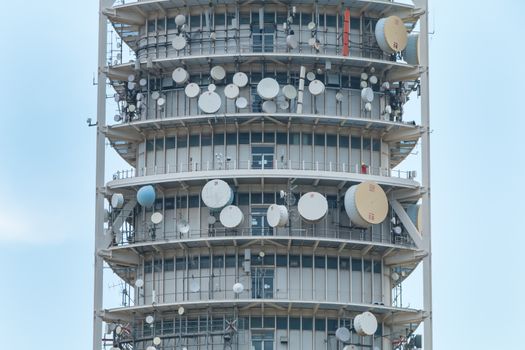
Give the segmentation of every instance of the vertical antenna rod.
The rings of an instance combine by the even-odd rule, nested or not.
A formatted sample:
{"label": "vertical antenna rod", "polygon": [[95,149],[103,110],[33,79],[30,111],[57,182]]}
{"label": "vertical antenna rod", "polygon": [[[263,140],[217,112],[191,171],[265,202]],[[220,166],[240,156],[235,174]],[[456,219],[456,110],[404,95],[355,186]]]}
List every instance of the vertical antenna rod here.
{"label": "vertical antenna rod", "polygon": [[420,52],[421,64],[423,71],[421,75],[421,121],[424,132],[422,136],[422,185],[424,190],[422,200],[423,232],[423,239],[424,247],[428,254],[423,260],[423,297],[424,309],[428,315],[424,322],[424,350],[432,350],[433,346],[432,335],[432,268],[431,263],[432,259],[431,248],[431,220],[430,216],[431,212],[430,163],[430,127],[429,116],[430,112],[429,99],[429,45],[428,40],[429,36],[428,15],[428,0],[421,1],[424,13],[421,18],[420,27]]}
{"label": "vertical antenna rod", "polygon": [[99,350],[102,337],[102,322],[99,313],[103,305],[103,259],[98,255],[98,251],[103,248],[104,234],[104,195],[103,191],[104,185],[105,161],[105,136],[102,131],[105,126],[106,102],[106,77],[104,71],[106,64],[107,24],[107,18],[102,12],[109,0],[99,0],[99,25],[98,40],[97,105],[97,123],[96,150],[96,192],[95,215],[94,263],[94,290],[93,313],[93,350]]}

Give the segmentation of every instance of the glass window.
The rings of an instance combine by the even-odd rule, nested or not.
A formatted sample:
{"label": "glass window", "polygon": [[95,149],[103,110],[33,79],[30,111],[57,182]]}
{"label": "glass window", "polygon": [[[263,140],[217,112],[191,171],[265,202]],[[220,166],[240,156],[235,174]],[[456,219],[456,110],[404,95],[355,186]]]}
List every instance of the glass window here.
{"label": "glass window", "polygon": [[201,16],[200,14],[198,15],[191,15],[190,18],[190,26],[194,28],[200,27],[201,25]]}
{"label": "glass window", "polygon": [[169,258],[164,260],[164,269],[167,273],[169,271],[174,271],[174,260],[173,258]]}
{"label": "glass window", "polygon": [[277,133],[276,138],[276,143],[279,144],[287,144],[287,133]]}
{"label": "glass window", "polygon": [[330,269],[337,269],[337,257],[328,257],[327,260],[327,268]]}
{"label": "glass window", "polygon": [[313,259],[312,256],[306,255],[302,255],[302,267],[305,268],[311,268],[313,263]]}
{"label": "glass window", "polygon": [[237,195],[238,199],[238,204],[241,205],[249,205],[249,198],[250,194],[248,193],[240,193]]}
{"label": "glass window", "polygon": [[352,76],[351,78],[350,76],[350,87],[354,89],[360,89],[360,81],[361,83],[360,77],[356,77]]}
{"label": "glass window", "polygon": [[174,149],[176,144],[175,141],[176,141],[175,137],[167,137],[166,140],[166,149]]}
{"label": "glass window", "polygon": [[154,203],[154,209],[157,210],[162,210],[162,203],[163,201],[161,197],[160,199],[156,199]]}
{"label": "glass window", "polygon": [[198,208],[200,200],[199,199],[199,195],[191,195],[193,196],[189,196],[189,200],[188,200],[190,209],[191,208]]}
{"label": "glass window", "polygon": [[329,27],[333,27],[335,28],[337,24],[337,20],[335,15],[326,15],[326,26]]}
{"label": "glass window", "polygon": [[325,256],[315,256],[315,268],[325,268],[326,264],[325,263]]}
{"label": "glass window", "polygon": [[350,268],[350,260],[351,259],[347,258],[340,257],[339,260],[339,268],[342,270],[349,270]]}
{"label": "glass window", "polygon": [[237,143],[237,134],[235,133],[227,133],[226,136],[226,144],[229,145],[236,145]]}
{"label": "glass window", "polygon": [[315,321],[315,330],[318,331],[323,331],[324,333],[326,326],[326,320],[323,318],[316,318]]}
{"label": "glass window", "polygon": [[332,147],[336,147],[337,145],[337,135],[327,134],[326,137],[327,146]]}
{"label": "glass window", "polygon": [[262,133],[254,132],[252,132],[251,137],[251,142],[254,143],[261,143],[262,141]]}
{"label": "glass window", "polygon": [[201,135],[201,146],[210,146],[212,143],[212,136],[211,134],[209,135]]}
{"label": "glass window", "polygon": [[312,136],[311,134],[303,133],[302,136],[302,144],[305,145],[312,145]]}
{"label": "glass window", "polygon": [[359,259],[352,258],[352,271],[361,271],[362,269],[362,261],[363,260]]}
{"label": "glass window", "polygon": [[290,331],[291,330],[300,330],[300,318],[296,317],[290,317],[289,322]]}
{"label": "glass window", "polygon": [[144,271],[147,275],[147,273],[152,273],[153,271],[152,266],[152,262],[150,261],[145,261],[144,264]]}
{"label": "glass window", "polygon": [[333,208],[331,209],[337,208],[337,196],[335,195],[327,195],[326,197],[327,199],[329,209],[330,208]]}
{"label": "glass window", "polygon": [[177,208],[187,208],[187,196],[177,196],[176,198],[177,204]]}
{"label": "glass window", "polygon": [[300,134],[298,133],[290,133],[290,141],[289,141],[291,145],[299,145],[300,143]]}
{"label": "glass window", "polygon": [[306,27],[309,23],[310,22],[312,21],[312,17],[311,13],[301,13],[301,22],[302,26]]}
{"label": "glass window", "polygon": [[210,266],[210,257],[208,256],[201,256],[200,259],[200,268],[202,269],[211,267]]}
{"label": "glass window", "polygon": [[273,132],[265,132],[264,135],[264,142],[267,143],[274,143],[275,141],[275,133]]}
{"label": "glass window", "polygon": [[177,139],[177,147],[182,148],[187,147],[187,136],[185,135],[181,136],[180,135]]}
{"label": "glass window", "polygon": [[364,273],[365,272],[371,272],[372,270],[372,264],[370,260],[363,260]]}
{"label": "glass window", "polygon": [[275,193],[271,192],[273,193],[264,193],[263,196],[263,203],[266,204],[274,204],[275,202]]}
{"label": "glass window", "polygon": [[277,317],[276,320],[276,328],[279,329],[286,330],[288,327],[288,321],[287,317]]}
{"label": "glass window", "polygon": [[281,267],[286,267],[288,264],[288,259],[286,255],[277,255],[276,260],[276,266]]}
{"label": "glass window", "polygon": [[165,209],[167,210],[171,210],[175,208],[175,198],[173,197],[169,197],[171,198],[165,198]]}
{"label": "glass window", "polygon": [[173,334],[174,332],[174,324],[173,319],[164,319],[162,322],[162,334]]}
{"label": "glass window", "polygon": [[335,332],[338,327],[337,320],[338,319],[328,319],[327,322],[327,328],[328,332]]}
{"label": "glass window", "polygon": [[273,254],[266,254],[263,259],[263,264],[265,265],[274,266],[275,264],[275,255]]}
{"label": "glass window", "polygon": [[360,18],[352,18],[351,16],[350,23],[350,29],[360,30]]}
{"label": "glass window", "polygon": [[379,273],[380,275],[381,271],[381,262],[379,261],[373,261],[373,272],[375,273]]}
{"label": "glass window", "polygon": [[266,328],[275,328],[275,317],[264,317],[263,320],[263,327]]}
{"label": "glass window", "polygon": [[346,135],[339,135],[339,147],[344,148],[348,148],[349,146],[349,137]]}
{"label": "glass window", "polygon": [[155,259],[154,262],[154,271],[157,272],[161,272],[162,270],[162,265],[163,261],[160,259]]}
{"label": "glass window", "polygon": [[302,320],[302,327],[303,331],[306,330],[312,330],[313,328],[313,319],[308,317],[303,317]]}
{"label": "glass window", "polygon": [[251,316],[250,320],[251,322],[251,328],[262,328],[262,320],[261,316]]}
{"label": "glass window", "polygon": [[186,269],[186,258],[184,257],[182,258],[178,258],[175,260],[176,268],[177,270],[181,271]]}
{"label": "glass window", "polygon": [[147,140],[146,143],[146,151],[153,151],[154,149],[154,141],[152,140]]}
{"label": "glass window", "polygon": [[225,24],[225,13],[217,13],[219,14],[215,14],[214,23],[215,26],[224,26]]}
{"label": "glass window", "polygon": [[250,134],[248,133],[239,133],[239,144],[249,144],[250,142]]}
{"label": "glass window", "polygon": [[240,15],[240,22],[241,26],[243,24],[247,25],[250,24],[250,13],[248,12],[241,12]]}
{"label": "glass window", "polygon": [[351,148],[354,149],[361,149],[361,138],[356,136],[351,136]]}
{"label": "glass window", "polygon": [[254,204],[262,204],[262,194],[260,193],[251,193],[251,203]]}
{"label": "glass window", "polygon": [[369,137],[364,137],[363,140],[363,149],[366,150],[371,150],[371,141]]}
{"label": "glass window", "polygon": [[300,267],[300,256],[298,255],[290,255],[289,259],[290,261],[290,267]]}
{"label": "glass window", "polygon": [[216,255],[218,256],[213,256],[213,267],[216,268],[224,268],[224,257],[221,255]]}
{"label": "glass window", "polygon": [[200,135],[190,135],[189,140],[189,146],[192,147],[199,146],[200,142]]}
{"label": "glass window", "polygon": [[379,152],[381,149],[381,143],[379,139],[373,139],[373,143],[372,145],[373,151],[375,151]]}
{"label": "glass window", "polygon": [[164,148],[164,139],[162,138],[157,138],[155,142],[155,148],[158,152],[160,150],[161,152]]}
{"label": "glass window", "polygon": [[224,145],[224,134],[222,133],[217,133],[219,134],[214,134],[213,139],[214,146],[215,145]]}
{"label": "glass window", "polygon": [[325,146],[325,135],[323,134],[315,134],[314,141],[316,146]]}
{"label": "glass window", "polygon": [[236,256],[234,255],[227,255],[225,261],[225,265],[227,268],[230,267],[236,267]]}

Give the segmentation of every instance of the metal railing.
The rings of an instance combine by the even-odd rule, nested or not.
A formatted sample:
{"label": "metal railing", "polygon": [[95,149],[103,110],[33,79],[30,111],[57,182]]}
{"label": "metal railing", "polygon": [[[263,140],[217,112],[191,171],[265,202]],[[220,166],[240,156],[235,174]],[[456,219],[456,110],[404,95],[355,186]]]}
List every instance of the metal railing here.
{"label": "metal railing", "polygon": [[219,228],[199,229],[194,229],[182,233],[177,230],[168,230],[162,229],[161,225],[156,225],[144,230],[121,231],[119,236],[116,236],[112,244],[118,246],[139,243],[161,241],[171,241],[206,238],[221,237],[265,237],[286,238],[290,237],[295,238],[315,238],[338,239],[352,241],[359,241],[365,243],[374,243],[393,244],[406,247],[412,247],[413,243],[406,234],[396,234],[389,232],[374,232],[370,229],[361,229],[357,228],[353,229],[344,228],[338,229],[308,228],[280,228],[276,229],[268,228],[254,228],[250,227],[231,229]]}
{"label": "metal railing", "polygon": [[244,160],[240,161],[232,160],[230,161],[207,161],[203,163],[196,162],[188,163],[182,162],[178,164],[168,164],[164,166],[143,167],[136,170],[135,168],[118,171],[113,174],[113,180],[119,180],[143,176],[159,175],[177,173],[208,171],[254,170],[258,171],[265,170],[282,170],[305,171],[319,171],[340,173],[363,174],[378,176],[399,178],[413,180],[416,175],[415,171],[408,171],[396,170],[379,167],[372,167],[356,164],[352,164],[332,162],[317,162],[295,161],[290,160],[286,161],[267,161],[264,165],[252,160]]}

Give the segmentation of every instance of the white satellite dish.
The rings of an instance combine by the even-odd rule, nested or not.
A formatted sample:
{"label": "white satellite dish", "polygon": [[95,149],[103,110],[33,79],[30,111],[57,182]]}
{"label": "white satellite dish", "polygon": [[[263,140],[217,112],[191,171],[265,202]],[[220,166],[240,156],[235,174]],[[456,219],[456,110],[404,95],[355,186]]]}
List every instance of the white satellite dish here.
{"label": "white satellite dish", "polygon": [[216,217],[211,215],[209,217],[208,215],[207,221],[208,225],[214,225],[216,222]]}
{"label": "white satellite dish", "polygon": [[244,220],[244,216],[241,210],[237,206],[233,205],[228,205],[221,210],[220,215],[220,221],[223,226],[227,228],[234,228],[240,226]]}
{"label": "white satellite dish", "polygon": [[198,100],[198,105],[201,111],[208,114],[215,113],[221,108],[221,106],[222,102],[220,97],[217,93],[210,91],[204,91],[200,96]]}
{"label": "white satellite dish", "polygon": [[115,332],[118,336],[119,335],[121,334],[123,329],[122,330],[122,326],[119,325],[115,327]]}
{"label": "white satellite dish", "polygon": [[186,83],[189,79],[189,74],[184,68],[180,67],[177,67],[172,73],[172,77],[175,82],[180,85]]}
{"label": "white satellite dish", "polygon": [[283,205],[271,204],[267,211],[267,220],[270,227],[285,227],[288,222],[289,216],[287,207]]}
{"label": "white satellite dish", "polygon": [[288,109],[290,105],[288,101],[286,100],[279,103],[279,108],[283,110],[287,110]]}
{"label": "white satellite dish", "polygon": [[287,46],[292,49],[296,49],[298,46],[298,41],[295,35],[291,34],[289,35],[287,35],[286,40]]}
{"label": "white satellite dish", "polygon": [[126,108],[128,104],[127,101],[123,100],[122,103],[122,107],[125,108]]}
{"label": "white satellite dish", "polygon": [[297,96],[297,92],[296,88],[292,85],[285,85],[282,89],[282,91],[286,99],[291,100],[296,98]]}
{"label": "white satellite dish", "polygon": [[399,234],[403,233],[402,232],[402,230],[401,226],[394,226],[393,229],[394,233]]}
{"label": "white satellite dish", "polygon": [[384,221],[388,213],[388,200],[384,191],[376,182],[368,181],[350,187],[345,193],[344,202],[345,210],[353,225],[360,227],[368,227],[373,224],[378,224]]}
{"label": "white satellite dish", "polygon": [[155,100],[159,99],[160,95],[161,94],[157,91],[153,91],[151,94],[151,98],[154,100]]}
{"label": "white satellite dish", "polygon": [[372,108],[372,104],[370,102],[366,102],[368,103],[365,103],[365,109],[367,112],[371,112]]}
{"label": "white satellite dish", "polygon": [[124,198],[123,194],[119,193],[114,193],[111,198],[111,206],[114,208],[122,208],[122,207],[124,203]]}
{"label": "white satellite dish", "polygon": [[136,85],[136,83],[134,82],[128,82],[127,86],[129,90],[131,90],[135,89]]}
{"label": "white satellite dish", "polygon": [[311,81],[308,87],[309,91],[313,96],[317,96],[322,94],[325,90],[325,85],[319,80],[315,80]]}
{"label": "white satellite dish", "polygon": [[137,279],[135,282],[135,286],[139,288],[142,288],[144,285],[144,281],[141,279]]}
{"label": "white satellite dish", "polygon": [[367,311],[357,316],[354,320],[354,328],[359,335],[364,336],[369,336],[374,335],[377,330],[378,326],[377,318],[370,312]]}
{"label": "white satellite dish", "polygon": [[361,73],[361,80],[365,80],[364,81],[368,80],[368,74],[366,72],[362,72],[364,73]]}
{"label": "white satellite dish", "polygon": [[316,76],[314,72],[313,71],[309,71],[306,75],[307,80],[311,81],[315,80]]}
{"label": "white satellite dish", "polygon": [[385,113],[387,114],[391,114],[392,112],[392,107],[389,105],[388,104],[385,108]]}
{"label": "white satellite dish", "polygon": [[248,83],[248,77],[245,73],[241,72],[238,72],[234,74],[232,79],[234,84],[240,88],[241,88],[245,87]]}
{"label": "white satellite dish", "polygon": [[372,102],[374,98],[374,93],[372,89],[368,87],[367,87],[361,90],[361,97],[364,102]]}
{"label": "white satellite dish", "polygon": [[182,220],[178,225],[177,227],[180,234],[185,235],[189,233],[190,231],[190,226],[188,222],[184,220]]}
{"label": "white satellite dish", "polygon": [[374,85],[378,83],[378,79],[377,76],[373,75],[371,76],[370,76],[369,80],[370,84]]}
{"label": "white satellite dish", "polygon": [[145,323],[152,324],[154,321],[154,317],[152,315],[148,315],[145,320],[147,322]]}
{"label": "white satellite dish", "polygon": [[232,288],[235,294],[239,294],[243,292],[244,290],[244,285],[241,283],[238,282],[234,284]]}
{"label": "white satellite dish", "polygon": [[242,97],[238,97],[235,102],[237,108],[242,109],[246,108],[248,104],[248,102],[246,98]]}
{"label": "white satellite dish", "polygon": [[163,218],[163,217],[162,213],[158,212],[156,212],[151,215],[151,220],[153,224],[160,224],[162,222]]}
{"label": "white satellite dish", "polygon": [[225,96],[229,99],[236,99],[239,95],[239,88],[237,85],[233,84],[229,84],[224,88],[224,92]]}
{"label": "white satellite dish", "polygon": [[271,78],[264,78],[258,83],[257,88],[257,92],[260,97],[265,100],[270,100],[274,98],[278,95],[279,91],[279,85],[277,81],[275,79]]}
{"label": "white satellite dish", "polygon": [[177,311],[180,316],[182,316],[185,312],[185,310],[183,306],[180,306]]}
{"label": "white satellite dish", "polygon": [[219,179],[215,179],[207,182],[204,186],[201,192],[201,196],[202,200],[207,207],[217,210],[231,204],[233,200],[233,192],[231,188],[225,181]]}
{"label": "white satellite dish", "polygon": [[208,85],[207,90],[211,92],[215,92],[217,88],[215,84],[212,83]]}
{"label": "white satellite dish", "polygon": [[349,342],[351,338],[351,334],[348,328],[344,327],[341,327],[337,329],[335,334],[337,339],[342,342],[345,343]]}
{"label": "white satellite dish", "polygon": [[390,83],[388,82],[384,82],[381,87],[383,90],[389,90],[390,88]]}
{"label": "white satellite dish", "polygon": [[154,337],[153,339],[153,343],[155,346],[159,346],[161,343],[161,338],[159,337]]}
{"label": "white satellite dish", "polygon": [[342,101],[344,96],[342,92],[337,92],[335,96],[336,100],[336,101],[340,102]]}
{"label": "white satellite dish", "polygon": [[356,346],[352,344],[348,345],[347,345],[343,347],[343,350],[358,350],[357,346]]}
{"label": "white satellite dish", "polygon": [[181,26],[185,24],[186,22],[186,17],[182,14],[178,14],[175,18],[175,22],[177,26]]}
{"label": "white satellite dish", "polygon": [[137,101],[141,101],[143,98],[144,97],[142,93],[137,93],[136,98]]}
{"label": "white satellite dish", "polygon": [[132,82],[135,81],[135,75],[132,74],[128,76],[128,82]]}
{"label": "white satellite dish", "polygon": [[164,106],[166,102],[166,99],[162,97],[159,97],[157,100],[157,105],[160,107]]}
{"label": "white satellite dish", "polygon": [[396,282],[400,279],[400,275],[398,273],[394,272],[392,272],[391,276],[390,276],[393,281]]}
{"label": "white satellite dish", "polygon": [[175,50],[179,51],[183,49],[184,49],[187,44],[187,40],[186,40],[185,36],[181,35],[176,35],[178,36],[175,36],[172,42],[172,46]]}
{"label": "white satellite dish", "polygon": [[326,215],[328,210],[328,203],[325,197],[321,194],[317,192],[308,192],[302,196],[299,200],[298,205],[298,209],[299,213],[303,219],[307,222],[312,223],[316,223],[323,219]]}
{"label": "white satellite dish", "polygon": [[157,350],[156,347],[152,346],[149,346],[145,349],[148,350]]}
{"label": "white satellite dish", "polygon": [[224,79],[226,75],[226,73],[225,69],[221,66],[215,66],[211,68],[210,73],[211,76],[215,81],[219,81]]}
{"label": "white satellite dish", "polygon": [[195,83],[189,83],[185,88],[185,93],[188,98],[195,98],[199,95],[201,90],[199,85]]}
{"label": "white satellite dish", "polygon": [[130,104],[128,107],[128,111],[131,112],[135,112],[136,108],[137,107],[133,104]]}
{"label": "white satellite dish", "polygon": [[408,34],[404,23],[398,16],[390,16],[388,17],[379,19],[375,28],[375,36],[379,47],[386,53],[393,53],[402,51],[406,48],[408,40]]}
{"label": "white satellite dish", "polygon": [[139,80],[139,84],[141,87],[145,87],[147,84],[147,79],[143,78]]}
{"label": "white satellite dish", "polygon": [[315,22],[309,22],[308,24],[308,28],[309,30],[313,30],[317,27],[316,26]]}
{"label": "white satellite dish", "polygon": [[275,113],[277,110],[277,106],[275,102],[271,100],[269,100],[263,102],[262,107],[263,112],[268,113]]}
{"label": "white satellite dish", "polygon": [[367,82],[363,80],[363,81],[360,82],[360,87],[363,89],[368,87],[368,83]]}
{"label": "white satellite dish", "polygon": [[190,281],[190,285],[189,288],[191,292],[195,293],[200,291],[200,284],[198,280],[193,279]]}

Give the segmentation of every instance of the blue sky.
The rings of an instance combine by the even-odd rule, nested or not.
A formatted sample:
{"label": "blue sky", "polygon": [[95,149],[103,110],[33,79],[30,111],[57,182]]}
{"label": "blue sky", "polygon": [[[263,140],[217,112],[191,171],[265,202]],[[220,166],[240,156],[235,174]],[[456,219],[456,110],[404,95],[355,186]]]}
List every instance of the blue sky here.
{"label": "blue sky", "polygon": [[[92,280],[95,162],[95,129],[86,127],[85,118],[95,116],[96,91],[91,78],[96,69],[97,11],[98,1],[54,1],[51,7],[48,2],[29,0],[21,3],[4,1],[0,15],[0,29],[3,34],[0,62],[0,148],[0,296],[0,337],[5,345],[19,349],[91,349]],[[525,287],[521,250],[525,245],[524,231],[520,218],[525,209],[522,198],[525,194],[521,181],[524,177],[522,134],[525,128],[522,89],[525,78],[522,22],[525,3],[519,0],[483,1],[440,0],[431,2],[434,34],[431,41],[432,207],[433,218],[435,349],[471,349],[518,348],[518,334],[525,309],[521,290]],[[119,160],[111,156],[108,173],[123,167]],[[416,306],[421,302],[418,294],[409,293],[411,305]],[[117,298],[117,288],[108,288],[108,297]],[[417,275],[404,289],[417,288]]]}

